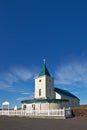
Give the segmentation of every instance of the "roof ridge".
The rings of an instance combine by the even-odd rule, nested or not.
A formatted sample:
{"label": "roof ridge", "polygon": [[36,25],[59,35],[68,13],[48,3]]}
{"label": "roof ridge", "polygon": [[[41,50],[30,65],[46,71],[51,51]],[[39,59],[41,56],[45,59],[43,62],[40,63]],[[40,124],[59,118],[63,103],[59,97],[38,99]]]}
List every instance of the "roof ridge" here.
{"label": "roof ridge", "polygon": [[79,100],[79,98],[75,96],[75,95],[68,91],[63,89],[58,88],[54,88],[54,92],[55,91],[61,95],[64,95],[69,97],[78,98]]}

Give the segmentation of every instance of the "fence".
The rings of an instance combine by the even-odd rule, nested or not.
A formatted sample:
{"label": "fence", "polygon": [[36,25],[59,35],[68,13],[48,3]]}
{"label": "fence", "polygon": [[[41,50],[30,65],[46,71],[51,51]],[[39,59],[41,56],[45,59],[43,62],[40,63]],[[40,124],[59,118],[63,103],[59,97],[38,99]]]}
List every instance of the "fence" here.
{"label": "fence", "polygon": [[71,110],[69,109],[65,110],[67,109],[58,109],[56,110],[31,110],[33,111],[25,110],[15,110],[17,111],[13,110],[2,110],[0,111],[0,115],[16,116],[22,116],[35,117],[58,117],[65,118],[73,116],[72,115]]}

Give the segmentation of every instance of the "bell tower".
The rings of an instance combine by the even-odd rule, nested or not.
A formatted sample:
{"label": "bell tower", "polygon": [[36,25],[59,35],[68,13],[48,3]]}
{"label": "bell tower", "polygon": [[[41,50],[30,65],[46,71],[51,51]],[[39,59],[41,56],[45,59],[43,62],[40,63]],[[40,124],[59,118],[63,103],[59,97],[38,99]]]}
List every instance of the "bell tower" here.
{"label": "bell tower", "polygon": [[35,99],[50,99],[55,98],[54,85],[54,81],[53,76],[52,78],[46,66],[46,59],[43,59],[44,63],[42,69],[37,78],[35,78]]}

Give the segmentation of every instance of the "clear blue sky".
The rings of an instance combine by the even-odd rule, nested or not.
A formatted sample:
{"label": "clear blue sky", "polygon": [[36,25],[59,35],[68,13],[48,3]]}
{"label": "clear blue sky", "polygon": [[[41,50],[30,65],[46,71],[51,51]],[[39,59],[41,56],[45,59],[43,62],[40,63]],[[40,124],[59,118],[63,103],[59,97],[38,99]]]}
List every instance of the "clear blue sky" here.
{"label": "clear blue sky", "polygon": [[11,107],[14,107],[14,105],[20,106],[20,100],[27,98],[32,98],[34,94],[34,78],[40,71],[43,65],[43,58],[47,58],[47,67],[52,76],[55,78],[55,87],[58,87],[66,89],[73,93],[80,98],[82,104],[87,103],[87,2],[83,0],[84,1],[78,1],[76,0],[70,1],[46,0],[14,0],[16,1],[8,0],[0,0],[0,108],[3,101],[7,100],[11,103]]}

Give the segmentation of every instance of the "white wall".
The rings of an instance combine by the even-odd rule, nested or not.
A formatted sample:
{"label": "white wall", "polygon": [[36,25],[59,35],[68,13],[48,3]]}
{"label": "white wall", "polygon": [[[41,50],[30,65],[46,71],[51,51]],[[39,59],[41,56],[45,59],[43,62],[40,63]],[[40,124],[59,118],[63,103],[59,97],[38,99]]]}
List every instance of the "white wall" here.
{"label": "white wall", "polygon": [[[44,99],[49,98],[55,98],[54,85],[54,79],[52,77],[46,76],[42,76],[35,79],[35,98],[39,99],[40,98],[46,98]],[[39,96],[39,89],[41,89],[41,96]]]}
{"label": "white wall", "polygon": [[[44,110],[55,109],[59,109],[60,108],[60,104],[58,103],[35,103],[35,110]],[[33,109],[33,108],[32,107],[32,109]]]}
{"label": "white wall", "polygon": [[46,76],[46,97],[51,99],[54,98],[55,98],[54,85],[54,79],[52,77]]}
{"label": "white wall", "polygon": [[[46,80],[45,76],[41,76],[43,77],[36,78],[35,81],[35,98],[46,98]],[[41,89],[41,96],[39,96],[39,89]]]}
{"label": "white wall", "polygon": [[37,103],[27,104],[22,104],[22,109],[24,105],[26,105],[26,109],[27,107],[30,111],[32,108],[32,110],[36,109],[34,110],[42,110],[55,109],[60,109],[61,107],[61,109],[65,107],[65,108],[74,107],[79,107],[80,103],[78,99],[72,98],[67,102],[66,101],[55,103],[47,103],[49,102],[45,103]]}

